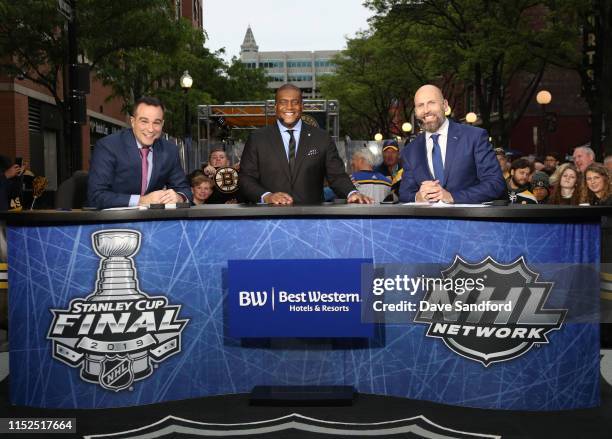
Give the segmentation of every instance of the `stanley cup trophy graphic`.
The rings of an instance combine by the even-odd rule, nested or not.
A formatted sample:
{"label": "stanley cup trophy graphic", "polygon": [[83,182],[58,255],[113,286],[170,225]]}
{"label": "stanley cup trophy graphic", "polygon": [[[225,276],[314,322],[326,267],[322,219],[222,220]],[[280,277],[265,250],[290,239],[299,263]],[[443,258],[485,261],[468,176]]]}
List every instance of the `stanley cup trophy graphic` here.
{"label": "stanley cup trophy graphic", "polygon": [[51,309],[54,319],[47,337],[53,341],[53,357],[73,367],[81,366],[81,379],[90,382],[99,383],[102,387],[117,392],[131,387],[132,383],[151,375],[153,371],[152,362],[158,363],[181,351],[181,333],[189,319],[177,319],[182,305],[169,305],[166,296],[150,296],[140,290],[133,258],[140,248],[141,234],[134,230],[102,230],[91,234],[93,251],[102,258],[98,269],[94,292],[86,298],[76,298],[72,300],[68,309]]}
{"label": "stanley cup trophy graphic", "polygon": [[[93,249],[101,258],[97,276],[95,292],[87,298],[87,301],[97,302],[102,301],[134,301],[148,297],[139,291],[134,262],[132,258],[139,249],[141,236],[139,232],[130,230],[97,231],[92,236]],[[103,387],[111,388],[103,377],[108,376],[112,378],[122,372],[123,379],[113,384],[115,389],[119,390],[132,382],[151,374],[151,367],[147,347],[155,342],[150,335],[140,345],[143,350],[119,353],[115,355],[87,353],[81,373],[83,378],[89,380],[98,380]],[[133,340],[121,340],[129,346],[129,341],[136,342],[137,338]]]}
{"label": "stanley cup trophy graphic", "polygon": [[92,234],[92,242],[94,250],[102,258],[98,272],[95,292],[86,299],[90,301],[127,300],[135,300],[147,297],[139,291],[134,262],[131,258],[139,249],[141,236],[139,232],[128,230],[114,230],[112,231],[100,231]]}

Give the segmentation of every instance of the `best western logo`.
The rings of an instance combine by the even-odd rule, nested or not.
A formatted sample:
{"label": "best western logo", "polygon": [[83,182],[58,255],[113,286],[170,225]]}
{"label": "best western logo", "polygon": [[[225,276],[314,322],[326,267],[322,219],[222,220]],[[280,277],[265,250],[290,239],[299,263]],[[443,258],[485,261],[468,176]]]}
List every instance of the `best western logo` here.
{"label": "best western logo", "polygon": [[266,304],[268,297],[268,293],[265,291],[239,291],[239,306],[243,307],[248,306],[263,306]]}
{"label": "best western logo", "polygon": [[132,230],[106,230],[91,234],[94,251],[101,257],[95,292],[85,298],[75,298],[70,303],[68,309],[51,309],[53,320],[47,336],[53,343],[53,354],[54,358],[72,367],[81,367],[81,379],[97,383],[109,390],[118,391],[129,388],[134,382],[145,378],[153,373],[152,362],[159,363],[181,351],[181,333],[189,319],[178,319],[182,305],[169,305],[166,296],[150,296],[140,291],[133,258],[140,248],[140,232]]}
{"label": "best western logo", "polygon": [[288,292],[283,290],[275,291],[274,286],[270,292],[266,291],[239,291],[239,307],[264,307],[269,301],[274,309],[274,303],[297,303],[301,304],[336,303],[358,303],[361,299],[359,293],[340,293],[336,292],[330,293],[312,290],[301,292]]}
{"label": "best western logo", "polygon": [[547,333],[560,328],[567,313],[567,309],[546,309],[545,305],[554,283],[536,281],[540,275],[529,269],[522,257],[507,265],[501,264],[489,257],[477,264],[469,264],[457,256],[451,266],[442,272],[443,278],[473,278],[478,277],[486,279],[485,287],[481,290],[476,289],[460,294],[440,288],[434,288],[428,291],[424,299],[427,304],[417,314],[414,321],[429,324],[426,336],[441,338],[450,349],[467,358],[478,361],[487,366],[495,362],[506,361],[524,354],[535,344],[543,344],[548,343]]}

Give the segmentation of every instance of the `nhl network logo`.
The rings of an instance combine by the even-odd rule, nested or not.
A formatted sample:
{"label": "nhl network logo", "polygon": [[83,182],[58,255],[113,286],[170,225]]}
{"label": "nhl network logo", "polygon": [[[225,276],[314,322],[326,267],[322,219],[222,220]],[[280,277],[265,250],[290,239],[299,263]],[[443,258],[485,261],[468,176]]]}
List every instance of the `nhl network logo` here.
{"label": "nhl network logo", "polygon": [[81,367],[81,378],[86,381],[100,384],[104,388],[117,392],[129,388],[134,382],[148,377],[153,371],[152,362],[158,363],[181,351],[181,333],[188,321],[177,319],[182,305],[170,305],[164,296],[149,296],[139,289],[133,257],[140,249],[141,233],[133,230],[107,230],[92,233],[92,246],[97,255],[101,257],[94,293],[85,298],[74,298],[67,309],[50,309],[54,317],[47,336],[53,343],[53,357],[72,367]]}
{"label": "nhl network logo", "polygon": [[476,264],[467,263],[457,256],[451,266],[441,272],[444,278],[458,279],[479,278],[484,280],[484,287],[480,290],[474,289],[461,294],[436,287],[427,292],[424,299],[429,305],[428,309],[419,311],[413,321],[430,324],[426,336],[441,338],[448,348],[462,356],[480,362],[486,367],[495,362],[507,361],[525,354],[536,344],[548,344],[547,334],[551,331],[559,329],[565,318],[567,309],[544,309],[545,305],[554,283],[536,281],[540,275],[529,269],[522,257],[507,265],[500,264],[490,257]]}

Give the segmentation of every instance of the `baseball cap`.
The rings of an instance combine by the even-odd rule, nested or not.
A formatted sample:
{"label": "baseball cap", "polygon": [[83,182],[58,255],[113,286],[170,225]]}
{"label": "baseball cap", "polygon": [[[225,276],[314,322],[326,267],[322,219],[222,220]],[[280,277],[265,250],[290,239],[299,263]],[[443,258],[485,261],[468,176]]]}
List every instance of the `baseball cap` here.
{"label": "baseball cap", "polygon": [[548,189],[550,185],[549,182],[549,176],[545,173],[540,171],[536,171],[533,176],[532,180],[532,184],[534,188],[537,187],[542,187]]}
{"label": "baseball cap", "polygon": [[398,142],[394,139],[386,139],[385,141],[384,139],[382,151],[384,151],[387,149],[394,149],[398,151],[399,151],[399,149]]}

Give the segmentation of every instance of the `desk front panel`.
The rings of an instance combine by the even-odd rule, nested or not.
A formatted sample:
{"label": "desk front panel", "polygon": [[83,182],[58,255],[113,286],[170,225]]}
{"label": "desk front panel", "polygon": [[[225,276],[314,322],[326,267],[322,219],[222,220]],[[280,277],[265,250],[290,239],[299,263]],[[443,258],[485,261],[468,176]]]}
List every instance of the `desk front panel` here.
{"label": "desk front panel", "polygon": [[[19,405],[60,408],[99,408],[138,405],[206,396],[249,392],[254,385],[354,385],[359,392],[428,400],[449,404],[500,409],[554,410],[593,406],[599,403],[599,325],[567,322],[548,334],[549,343],[535,346],[515,358],[486,365],[451,351],[440,339],[426,337],[427,326],[419,323],[380,325],[375,340],[301,339],[239,340],[227,336],[227,261],[238,259],[316,259],[371,258],[376,264],[451,263],[457,255],[474,263],[489,257],[504,265],[523,257],[528,264],[599,264],[599,224],[545,224],[447,219],[373,218],[309,219],[180,220],[37,227],[8,227],[9,246],[11,403]],[[112,334],[103,340],[93,335],[103,309],[84,300],[102,286],[96,284],[104,252],[130,252],[116,243],[92,243],[92,235],[101,230],[129,229],[140,233],[140,244],[132,256],[133,266],[116,270],[133,271],[142,299],[138,306],[148,315],[135,323],[133,315],[120,322],[119,316],[133,309],[105,309],[118,318]],[[594,288],[584,292],[596,304],[599,292]]]}

